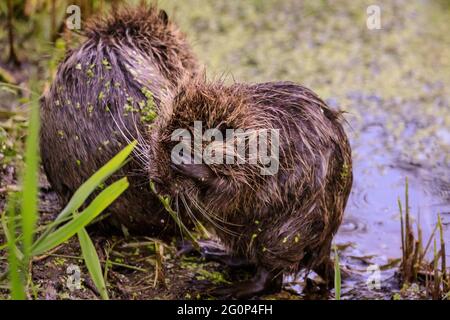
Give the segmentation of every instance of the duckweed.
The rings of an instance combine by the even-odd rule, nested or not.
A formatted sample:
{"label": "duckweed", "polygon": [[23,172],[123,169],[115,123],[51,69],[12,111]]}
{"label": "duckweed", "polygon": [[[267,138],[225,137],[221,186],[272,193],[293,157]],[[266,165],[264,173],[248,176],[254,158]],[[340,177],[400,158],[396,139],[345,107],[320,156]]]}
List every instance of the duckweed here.
{"label": "duckweed", "polygon": [[109,61],[105,58],[102,59],[102,64],[107,70],[111,70],[112,68],[112,66],[111,66]]}

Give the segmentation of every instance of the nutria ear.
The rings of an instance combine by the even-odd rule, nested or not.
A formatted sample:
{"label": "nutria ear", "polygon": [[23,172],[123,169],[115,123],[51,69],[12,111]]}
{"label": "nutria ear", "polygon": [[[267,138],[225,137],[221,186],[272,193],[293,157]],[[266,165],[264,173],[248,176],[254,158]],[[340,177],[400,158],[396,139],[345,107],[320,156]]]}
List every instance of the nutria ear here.
{"label": "nutria ear", "polygon": [[168,23],[168,15],[165,10],[162,10],[162,8],[159,12],[159,17],[163,22],[166,26]]}

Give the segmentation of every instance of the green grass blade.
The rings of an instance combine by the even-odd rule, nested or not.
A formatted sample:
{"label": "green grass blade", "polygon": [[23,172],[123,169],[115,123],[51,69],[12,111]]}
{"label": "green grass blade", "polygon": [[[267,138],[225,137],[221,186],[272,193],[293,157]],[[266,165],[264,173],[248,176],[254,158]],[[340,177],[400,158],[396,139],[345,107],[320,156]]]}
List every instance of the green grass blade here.
{"label": "green grass blade", "polygon": [[36,223],[38,216],[37,212],[38,208],[38,185],[39,163],[39,152],[38,148],[39,142],[39,107],[37,98],[33,97],[31,105],[31,114],[29,122],[28,132],[26,141],[25,160],[25,165],[23,177],[23,189],[21,203],[21,214],[22,224],[23,242],[24,264],[27,265],[30,258],[31,248],[33,243],[33,239],[35,231]]}
{"label": "green grass blade", "polygon": [[340,266],[339,257],[336,246],[334,249],[335,256],[334,263],[334,269],[335,275],[334,280],[335,294],[335,298],[336,300],[340,300],[341,298],[341,277]]}
{"label": "green grass blade", "polygon": [[[9,233],[9,228],[7,223],[7,219],[5,215],[2,215],[1,223],[2,227],[5,232],[6,244],[1,246],[0,249],[1,250],[12,248],[12,250],[14,250],[16,256],[19,261],[23,261],[23,254],[19,249],[17,246],[18,240],[19,242],[20,236],[19,236],[14,235],[14,239],[11,239],[11,235]],[[12,218],[8,218],[8,220],[10,219]],[[15,227],[15,223],[14,221],[14,225]],[[8,203],[7,206],[8,208]]]}
{"label": "green grass blade", "polygon": [[[9,197],[7,206],[8,216],[8,224],[6,229],[5,227],[5,232],[7,236],[8,250],[8,259],[9,285],[11,293],[11,298],[14,300],[25,300],[26,298],[24,283],[24,278],[21,272],[20,263],[20,259],[18,256],[18,250],[15,244],[16,237],[15,234],[16,227],[14,202],[15,204],[15,195]],[[7,225],[5,223],[4,227]]]}
{"label": "green grass blade", "polygon": [[170,203],[170,199],[169,197],[158,194],[155,188],[153,181],[150,181],[150,188],[158,198],[163,205],[165,209],[181,230],[182,234],[186,234],[192,241],[192,243],[195,249],[199,251],[200,247],[197,240],[194,236],[180,219],[177,212],[174,211],[171,207]]}
{"label": "green grass blade", "polygon": [[137,143],[135,140],[116,155],[116,156],[109,161],[101,168],[97,171],[84,183],[78,189],[74,194],[69,202],[53,222],[49,225],[47,229],[36,242],[35,245],[40,244],[55,228],[59,224],[68,216],[79,209],[81,206],[95,189],[115,172],[122,167],[126,160],[133,150]]}
{"label": "green grass blade", "polygon": [[102,191],[90,204],[86,209],[67,223],[50,234],[41,241],[33,246],[32,251],[32,256],[41,254],[53,248],[66,241],[78,232],[88,224],[113,202],[122,192],[126,190],[129,185],[126,177],[125,177],[115,182]]}
{"label": "green grass blade", "polygon": [[78,233],[78,237],[85,263],[92,279],[94,283],[102,298],[102,299],[107,300],[109,299],[100,263],[99,258],[94,245],[85,228],[82,228]]}

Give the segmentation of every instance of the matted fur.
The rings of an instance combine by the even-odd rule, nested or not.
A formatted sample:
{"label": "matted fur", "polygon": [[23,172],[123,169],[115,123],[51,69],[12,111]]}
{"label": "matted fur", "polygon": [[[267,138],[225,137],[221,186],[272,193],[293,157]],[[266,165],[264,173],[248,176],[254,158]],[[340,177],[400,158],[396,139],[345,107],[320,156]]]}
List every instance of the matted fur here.
{"label": "matted fur", "polygon": [[[162,11],[153,5],[142,5],[135,8],[123,8],[106,16],[94,17],[88,22],[84,31],[85,40],[79,47],[69,51],[59,66],[56,77],[49,91],[44,94],[41,105],[41,149],[43,165],[52,187],[66,203],[76,189],[129,142],[134,139],[145,142],[150,123],[144,123],[136,109],[145,106],[151,96],[157,114],[163,117],[167,113],[160,105],[160,98],[175,88],[180,78],[193,76],[197,71],[197,64],[184,36]],[[142,166],[149,163],[142,158],[145,151],[139,148],[133,160],[118,175],[128,175],[131,186],[108,210],[112,215],[112,220],[117,226],[124,225],[132,231],[142,232],[148,235],[159,235],[160,231],[173,223],[162,210],[159,202],[149,188],[148,180]]]}
{"label": "matted fur", "polygon": [[[180,87],[170,100],[163,102],[173,106],[173,113],[168,122],[152,135],[149,158],[150,162],[148,169],[150,176],[157,181],[162,193],[168,193],[175,199],[184,199],[180,211],[187,211],[184,216],[199,221],[219,237],[231,254],[273,271],[294,271],[301,267],[316,269],[322,276],[329,277],[329,257],[332,238],[340,225],[352,183],[352,166],[350,145],[343,129],[341,114],[332,110],[315,94],[303,86],[288,82],[278,82],[255,84],[236,84],[229,86],[219,83],[205,83],[202,79]],[[170,164],[171,150],[176,142],[171,141],[170,136],[174,129],[185,128],[191,131],[194,121],[202,121],[204,128],[233,129],[280,129],[280,166],[278,174],[262,176],[258,165],[244,164],[183,165],[181,169]],[[157,166],[153,165],[152,157],[158,157]]]}

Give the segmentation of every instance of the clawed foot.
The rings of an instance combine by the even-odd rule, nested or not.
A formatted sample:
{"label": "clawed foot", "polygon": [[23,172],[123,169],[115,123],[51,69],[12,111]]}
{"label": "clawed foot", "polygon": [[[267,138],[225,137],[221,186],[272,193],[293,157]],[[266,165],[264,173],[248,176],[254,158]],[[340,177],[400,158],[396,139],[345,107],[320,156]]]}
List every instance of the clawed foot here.
{"label": "clawed foot", "polygon": [[250,268],[254,266],[244,259],[232,256],[225,251],[222,247],[215,242],[211,241],[204,240],[198,242],[200,247],[200,252],[193,246],[191,242],[182,242],[177,253],[178,256],[183,255],[193,255],[198,254],[207,261],[212,261],[220,263],[233,268]]}
{"label": "clawed foot", "polygon": [[247,299],[264,294],[268,294],[280,291],[282,286],[282,274],[278,272],[270,272],[260,266],[252,279],[240,282],[233,285],[213,289],[208,292],[210,295],[220,299],[229,299],[233,298],[238,299]]}

